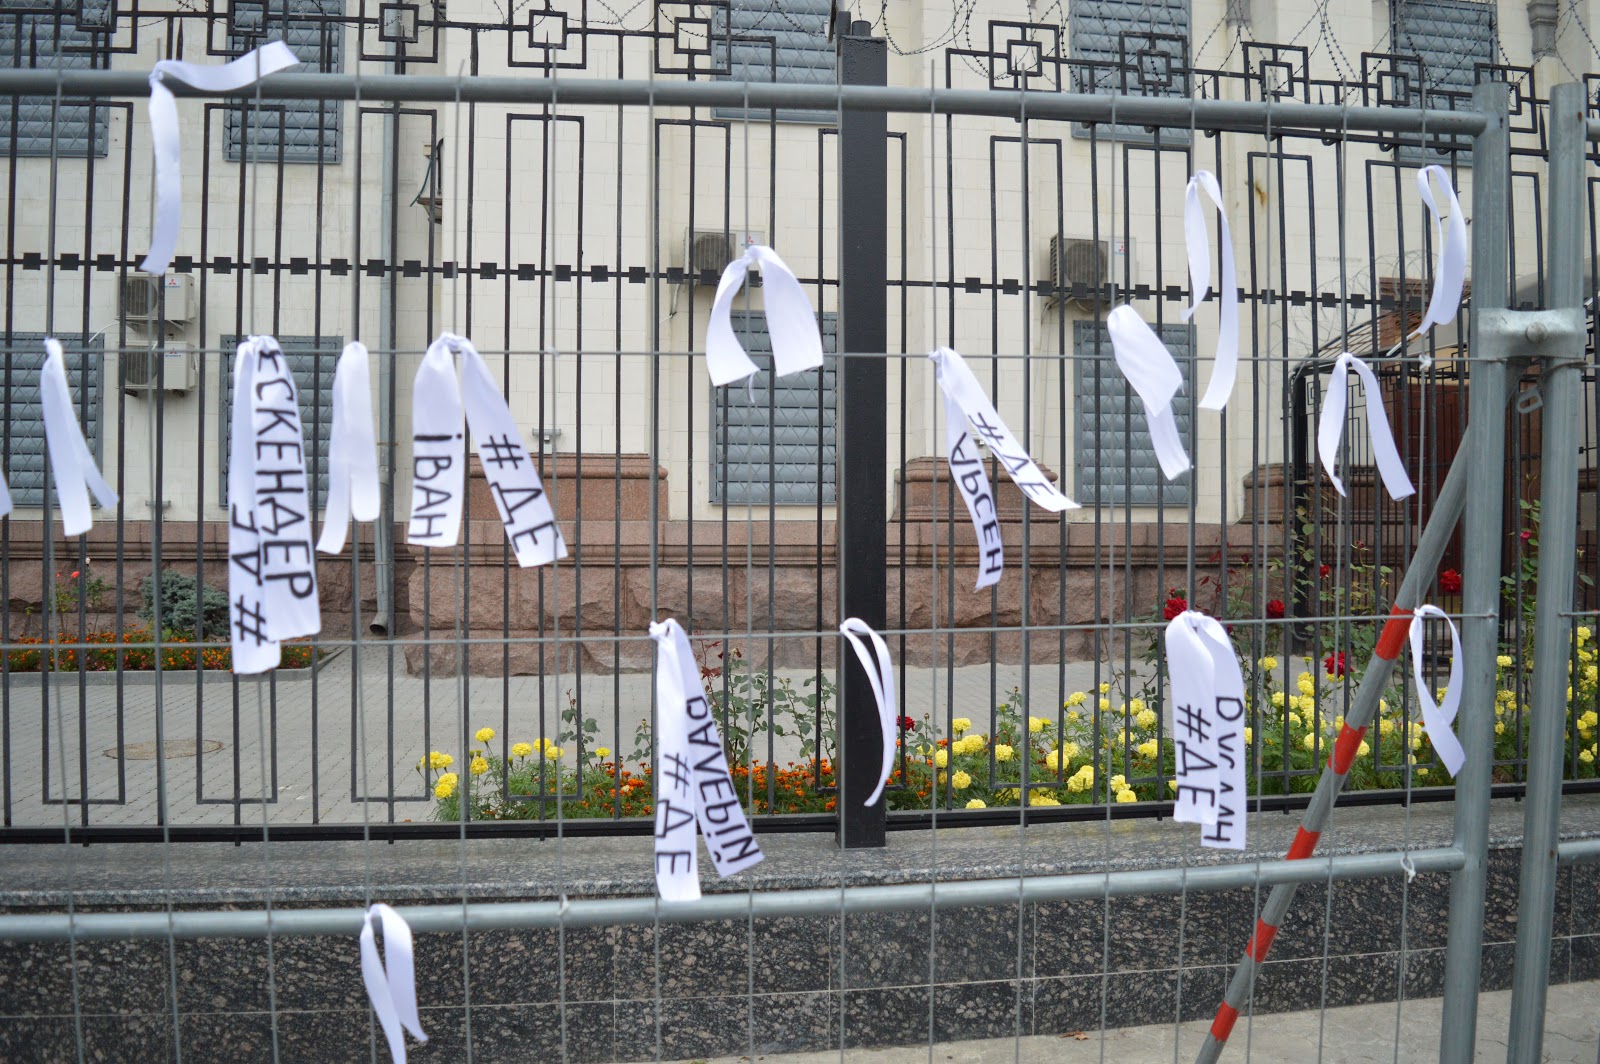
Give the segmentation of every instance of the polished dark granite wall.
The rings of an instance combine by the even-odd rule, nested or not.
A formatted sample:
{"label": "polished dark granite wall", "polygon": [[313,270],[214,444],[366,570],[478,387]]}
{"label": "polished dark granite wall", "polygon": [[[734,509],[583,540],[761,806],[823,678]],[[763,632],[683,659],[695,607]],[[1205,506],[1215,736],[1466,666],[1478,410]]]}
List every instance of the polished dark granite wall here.
{"label": "polished dark granite wall", "polygon": [[[1266,892],[1245,891],[842,917],[417,936],[419,994],[430,1042],[410,1053],[415,1062],[465,1060],[468,1039],[476,1062],[641,1060],[887,1044],[1052,1033],[1210,1017]],[[175,1060],[174,1030],[185,1062],[274,1060],[322,1062],[372,1060],[369,1022],[353,938],[0,945],[0,1061],[76,1060],[80,1034],[87,1061]],[[648,838],[457,844],[288,844],[257,846],[11,848],[0,871],[0,906],[9,911],[61,911],[70,888],[76,909],[259,908],[267,882],[276,907],[373,901],[648,894]],[[1302,887],[1253,996],[1256,1013],[1383,1001],[1441,993],[1449,877],[1423,874],[1413,880],[1353,881]],[[896,833],[883,851],[841,854],[825,836],[763,835],[767,860],[752,873],[719,886],[743,890],[998,876],[1217,862],[1219,853],[1199,850],[1193,830],[1165,821]],[[1486,990],[1510,986],[1522,807],[1506,801],[1494,808],[1483,973]],[[1600,979],[1600,867],[1564,868],[1559,881],[1551,981]],[[1429,846],[1450,841],[1450,807],[1341,810],[1324,853]],[[1252,859],[1277,857],[1293,832],[1295,818],[1266,814],[1252,821]],[[1600,799],[1568,799],[1563,828],[1571,836],[1600,834]]]}

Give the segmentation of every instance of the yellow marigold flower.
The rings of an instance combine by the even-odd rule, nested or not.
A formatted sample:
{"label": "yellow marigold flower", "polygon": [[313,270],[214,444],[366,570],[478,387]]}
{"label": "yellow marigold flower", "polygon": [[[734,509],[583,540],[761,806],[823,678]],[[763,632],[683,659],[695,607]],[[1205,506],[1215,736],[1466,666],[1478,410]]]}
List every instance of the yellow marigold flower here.
{"label": "yellow marigold flower", "polygon": [[1509,668],[1513,666],[1514,662],[1513,658],[1509,655],[1497,655],[1496,662],[1498,668]]}
{"label": "yellow marigold flower", "polygon": [[1011,746],[1004,744],[997,744],[994,748],[994,757],[997,762],[1008,762],[1014,757],[1014,750]]}
{"label": "yellow marigold flower", "polygon": [[1178,787],[1178,781],[1175,779],[1168,779],[1168,789],[1176,794]]}
{"label": "yellow marigold flower", "polygon": [[1127,705],[1130,713],[1136,715],[1142,712],[1146,709],[1146,704],[1142,699],[1134,698],[1129,701]]}
{"label": "yellow marigold flower", "polygon": [[971,786],[972,782],[972,778],[966,771],[957,771],[952,774],[950,781],[952,788],[956,790],[964,790]]}
{"label": "yellow marigold flower", "polygon": [[971,798],[966,804],[965,808],[970,809],[982,809],[986,808],[986,804],[981,798]]}
{"label": "yellow marigold flower", "polygon": [[1276,669],[1279,663],[1277,658],[1269,655],[1261,658],[1258,663],[1259,667],[1265,671],[1271,671]]}
{"label": "yellow marigold flower", "polygon": [[1043,731],[1048,725],[1048,719],[1030,716],[1028,719],[1028,728],[1030,733],[1036,734]]}
{"label": "yellow marigold flower", "polygon": [[936,782],[941,785],[946,784],[948,776],[946,772],[941,771],[936,774]]}
{"label": "yellow marigold flower", "polygon": [[1495,724],[1495,734],[1498,736],[1503,735],[1506,729],[1505,722],[1497,720]]}
{"label": "yellow marigold flower", "polygon": [[595,754],[602,759],[609,758],[613,751],[610,748],[603,746],[595,748]]}
{"label": "yellow marigold flower", "polygon": [[959,717],[952,720],[952,730],[956,735],[960,735],[970,730],[972,726],[972,722],[969,718]]}
{"label": "yellow marigold flower", "polygon": [[1591,665],[1586,667],[1585,674],[1585,682],[1593,686],[1600,681],[1600,666]]}
{"label": "yellow marigold flower", "polygon": [[1585,726],[1593,728],[1600,725],[1600,713],[1592,709],[1583,714],[1580,718],[1580,723]]}
{"label": "yellow marigold flower", "polygon": [[1287,714],[1286,719],[1288,723],[1292,726],[1298,727],[1302,725],[1302,721],[1298,714],[1292,711]]}
{"label": "yellow marigold flower", "polygon": [[475,735],[476,742],[484,743],[488,743],[495,737],[496,733],[492,728],[486,727],[478,730]]}
{"label": "yellow marigold flower", "polygon": [[1102,682],[1098,688],[1099,693],[1104,695],[1109,693],[1111,686],[1109,682]]}
{"label": "yellow marigold flower", "polygon": [[1067,778],[1066,785],[1068,790],[1073,793],[1082,793],[1091,785],[1081,777],[1076,775]]}
{"label": "yellow marigold flower", "polygon": [[1317,708],[1316,700],[1310,695],[1305,695],[1300,697],[1300,706],[1302,713],[1306,714],[1309,721],[1310,715],[1314,714]]}
{"label": "yellow marigold flower", "polygon": [[1076,722],[1081,719],[1080,714],[1075,710],[1068,712],[1067,719],[1072,722]]}
{"label": "yellow marigold flower", "polygon": [[949,760],[949,755],[947,749],[938,749],[934,755],[934,761],[936,766],[940,768],[944,768],[948,766]]}
{"label": "yellow marigold flower", "polygon": [[1415,775],[1420,778],[1426,778],[1429,773],[1429,768],[1424,767],[1416,769]]}
{"label": "yellow marigold flower", "polygon": [[1274,708],[1283,709],[1285,705],[1285,694],[1281,691],[1274,691],[1271,696],[1271,704]]}
{"label": "yellow marigold flower", "polygon": [[1364,757],[1368,755],[1370,751],[1370,745],[1363,739],[1358,748],[1358,756]]}
{"label": "yellow marigold flower", "polygon": [[1045,761],[1046,766],[1051,772],[1059,771],[1062,766],[1062,761],[1058,750],[1052,750],[1046,754]]}
{"label": "yellow marigold flower", "polygon": [[1305,750],[1310,751],[1314,750],[1316,742],[1316,734],[1313,732],[1305,735],[1302,741],[1302,744]]}
{"label": "yellow marigold flower", "polygon": [[1247,745],[1253,742],[1253,729],[1247,725],[1244,729],[1244,740]]}
{"label": "yellow marigold flower", "polygon": [[437,770],[447,768],[453,763],[453,757],[446,753],[434,751],[428,755],[428,763],[430,768]]}
{"label": "yellow marigold flower", "polygon": [[996,796],[998,801],[1017,801],[1020,791],[1016,788],[1008,788],[998,792]]}
{"label": "yellow marigold flower", "polygon": [[1090,783],[1094,782],[1095,774],[1094,766],[1086,764],[1077,771],[1076,775],[1084,779]]}
{"label": "yellow marigold flower", "polygon": [[442,800],[451,797],[455,792],[458,781],[458,775],[450,771],[440,776],[434,789],[435,797]]}
{"label": "yellow marigold flower", "polygon": [[1071,693],[1063,704],[1063,708],[1070,708],[1083,705],[1087,700],[1087,696],[1085,692],[1081,691]]}
{"label": "yellow marigold flower", "polygon": [[481,756],[473,758],[469,766],[469,771],[474,775],[481,775],[488,771],[489,767],[488,761]]}
{"label": "yellow marigold flower", "polygon": [[1297,689],[1304,695],[1312,695],[1315,689],[1314,681],[1310,673],[1306,671],[1302,671],[1297,678]]}
{"label": "yellow marigold flower", "polygon": [[1137,796],[1132,788],[1125,788],[1117,792],[1115,800],[1119,803],[1124,803],[1137,801]]}
{"label": "yellow marigold flower", "polygon": [[1157,715],[1153,710],[1145,709],[1136,714],[1135,723],[1141,728],[1148,729],[1154,726],[1157,721]]}
{"label": "yellow marigold flower", "polygon": [[515,758],[525,758],[531,755],[533,751],[532,745],[527,743],[515,743],[511,748],[511,752]]}
{"label": "yellow marigold flower", "polygon": [[1336,716],[1334,723],[1335,730],[1343,729],[1345,722],[1345,717],[1341,714]]}
{"label": "yellow marigold flower", "polygon": [[1098,703],[1098,708],[1104,712],[1110,711],[1112,707],[1111,702],[1108,698],[1102,697]]}
{"label": "yellow marigold flower", "polygon": [[1386,737],[1391,736],[1395,729],[1394,723],[1390,720],[1385,719],[1379,722],[1379,731],[1381,736]]}
{"label": "yellow marigold flower", "polygon": [[982,753],[986,746],[986,739],[982,734],[974,733],[967,736],[963,741],[965,745],[967,753],[972,754]]}
{"label": "yellow marigold flower", "polygon": [[1080,753],[1080,748],[1076,743],[1068,741],[1061,744],[1061,752],[1063,757],[1069,760],[1078,757]]}
{"label": "yellow marigold flower", "polygon": [[545,747],[544,753],[545,759],[553,761],[558,760],[563,756],[563,752],[562,748],[553,744],[550,744]]}
{"label": "yellow marigold flower", "polygon": [[1420,748],[1422,737],[1415,729],[1410,736],[1409,745],[1411,750],[1416,750]]}
{"label": "yellow marigold flower", "polygon": [[1580,760],[1587,764],[1592,764],[1595,760],[1595,754],[1586,748],[1579,751],[1578,756]]}
{"label": "yellow marigold flower", "polygon": [[1576,631],[1577,640],[1580,646],[1588,642],[1592,637],[1592,632],[1590,628],[1586,626],[1579,626]]}
{"label": "yellow marigold flower", "polygon": [[1147,758],[1152,758],[1156,757],[1159,748],[1156,740],[1152,739],[1138,745],[1136,749],[1141,756]]}
{"label": "yellow marigold flower", "polygon": [[1035,791],[1029,794],[1029,806],[1058,806],[1061,804],[1057,798],[1050,794],[1039,791]]}
{"label": "yellow marigold flower", "polygon": [[1122,774],[1116,774],[1111,777],[1109,781],[1110,787],[1114,790],[1126,786],[1126,777]]}

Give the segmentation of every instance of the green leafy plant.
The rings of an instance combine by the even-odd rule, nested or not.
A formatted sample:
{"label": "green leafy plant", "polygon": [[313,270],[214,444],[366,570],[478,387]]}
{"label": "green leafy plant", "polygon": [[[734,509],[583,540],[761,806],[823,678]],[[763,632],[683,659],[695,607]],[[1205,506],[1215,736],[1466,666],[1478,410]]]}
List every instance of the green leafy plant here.
{"label": "green leafy plant", "polygon": [[153,624],[155,620],[155,598],[158,583],[160,591],[160,621],[164,631],[182,633],[192,636],[198,629],[206,640],[226,640],[229,636],[228,602],[225,593],[208,585],[201,587],[195,577],[170,569],[161,571],[158,579],[147,579],[142,588],[142,606],[138,615]]}

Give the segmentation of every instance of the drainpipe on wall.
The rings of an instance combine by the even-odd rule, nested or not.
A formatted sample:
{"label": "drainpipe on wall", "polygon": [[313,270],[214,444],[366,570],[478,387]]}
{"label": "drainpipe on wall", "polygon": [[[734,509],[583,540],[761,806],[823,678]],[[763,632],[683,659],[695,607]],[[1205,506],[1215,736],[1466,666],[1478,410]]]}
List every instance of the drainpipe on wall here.
{"label": "drainpipe on wall", "polygon": [[[368,629],[373,635],[386,636],[394,630],[394,539],[395,419],[396,305],[394,271],[387,266],[394,260],[397,220],[396,216],[398,161],[396,102],[383,119],[381,218],[381,257],[386,266],[380,278],[380,355],[378,361],[378,396],[380,512],[375,531],[375,611]],[[394,43],[388,42],[385,49],[393,63]]]}

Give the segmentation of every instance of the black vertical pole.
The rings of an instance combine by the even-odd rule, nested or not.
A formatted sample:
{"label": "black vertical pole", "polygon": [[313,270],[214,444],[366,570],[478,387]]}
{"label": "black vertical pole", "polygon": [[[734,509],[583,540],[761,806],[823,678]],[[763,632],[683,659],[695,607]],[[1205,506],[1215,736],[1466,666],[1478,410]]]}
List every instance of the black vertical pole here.
{"label": "black vertical pole", "polygon": [[[880,112],[846,111],[839,116],[839,287],[841,364],[837,438],[839,459],[838,558],[841,617],[857,617],[879,631],[886,626],[887,424],[887,114]],[[882,761],[881,731],[874,697],[862,666],[842,638],[837,647],[842,670],[840,723],[842,756],[838,838],[842,847],[882,847],[885,843],[885,798],[869,808],[863,804],[876,785]],[[847,28],[841,15],[836,39],[840,85],[887,85],[887,42],[870,36],[871,24],[860,20]]]}

